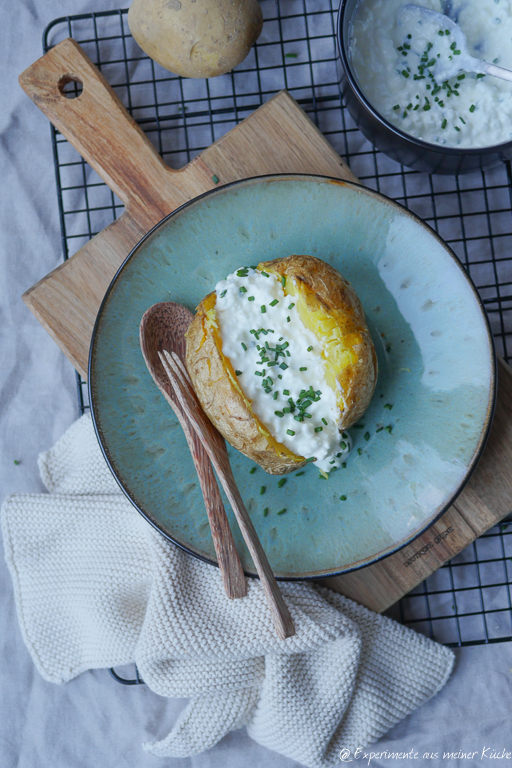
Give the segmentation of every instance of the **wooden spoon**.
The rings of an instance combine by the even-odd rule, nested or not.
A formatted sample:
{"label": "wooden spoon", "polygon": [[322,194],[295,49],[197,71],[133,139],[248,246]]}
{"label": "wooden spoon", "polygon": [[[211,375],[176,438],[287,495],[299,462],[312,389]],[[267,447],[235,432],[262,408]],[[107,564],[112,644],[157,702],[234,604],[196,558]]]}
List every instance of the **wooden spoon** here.
{"label": "wooden spoon", "polygon": [[230,599],[245,597],[247,593],[247,584],[217,484],[209,458],[176,397],[173,389],[158,356],[160,351],[175,352],[182,361],[185,355],[185,332],[193,317],[192,313],[181,305],[170,302],[162,302],[151,306],[145,313],[141,321],[139,330],[141,350],[151,376],[176,415],[183,429],[197,472],[211,529],[214,546],[226,593]]}
{"label": "wooden spoon", "polygon": [[284,639],[295,634],[294,624],[250,517],[245,507],[232,472],[224,440],[203,411],[183,363],[175,353],[162,352],[159,357],[173,387],[176,395],[193,428],[201,439],[225,491],[234,512],[264,589],[276,631],[280,638]]}

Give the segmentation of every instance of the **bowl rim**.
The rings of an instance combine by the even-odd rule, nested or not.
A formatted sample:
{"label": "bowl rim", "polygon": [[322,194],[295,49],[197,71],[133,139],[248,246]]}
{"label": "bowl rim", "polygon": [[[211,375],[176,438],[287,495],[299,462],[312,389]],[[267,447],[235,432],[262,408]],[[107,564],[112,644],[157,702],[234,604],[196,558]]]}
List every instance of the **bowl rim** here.
{"label": "bowl rim", "polygon": [[[444,155],[462,158],[466,156],[473,157],[495,154],[505,149],[512,148],[512,139],[498,144],[464,148],[450,147],[425,141],[403,131],[391,123],[374,108],[366,97],[358,83],[356,76],[352,69],[348,54],[345,48],[343,32],[345,20],[348,16],[347,9],[348,0],[340,0],[336,25],[336,37],[339,56],[347,79],[353,91],[361,103],[371,114],[373,118],[377,120],[386,128],[403,141],[407,141],[418,149],[434,151]],[[347,24],[351,24],[352,16],[348,19]],[[356,7],[360,1],[356,0]]]}
{"label": "bowl rim", "polygon": [[[482,315],[487,334],[488,351],[490,355],[490,390],[486,413],[476,448],[462,480],[443,506],[411,537],[362,562],[356,562],[347,567],[337,567],[328,571],[309,572],[301,575],[275,575],[278,581],[289,582],[329,578],[356,571],[384,560],[415,541],[437,522],[455,501],[467,484],[484,450],[492,424],[496,405],[497,385],[497,360],[491,328],[483,303],[471,278],[454,252],[433,228],[406,207],[383,194],[356,182],[318,174],[292,173],[278,173],[239,179],[211,189],[186,202],[165,216],[146,233],[128,254],[114,275],[104,296],[95,319],[89,352],[87,385],[92,421],[100,448],[109,468],[122,491],[136,509],[160,534],[184,551],[201,560],[217,567],[218,562],[194,550],[168,533],[134,498],[119,476],[103,439],[102,431],[96,411],[93,383],[96,346],[104,311],[117,281],[128,263],[142,245],[161,227],[185,209],[205,198],[238,186],[274,180],[313,180],[349,187],[374,197],[399,210],[421,226],[440,243],[446,253],[459,269],[469,285]],[[244,570],[245,576],[258,578],[257,572]]]}

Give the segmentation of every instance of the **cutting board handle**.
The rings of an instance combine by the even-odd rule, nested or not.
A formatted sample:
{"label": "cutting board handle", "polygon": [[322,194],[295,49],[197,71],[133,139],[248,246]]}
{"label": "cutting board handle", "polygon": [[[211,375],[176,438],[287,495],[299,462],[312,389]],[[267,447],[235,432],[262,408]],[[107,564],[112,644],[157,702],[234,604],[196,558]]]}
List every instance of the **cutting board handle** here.
{"label": "cutting board handle", "polygon": [[[28,95],[108,185],[136,218],[144,220],[144,210],[158,211],[162,217],[194,196],[187,188],[187,171],[193,164],[180,171],[173,171],[169,168],[132,118],[103,76],[73,39],[68,38],[57,45],[23,72],[19,78],[20,84]],[[65,85],[73,81],[81,83],[83,90],[77,98],[68,98],[64,92]],[[209,182],[206,186],[212,186],[211,173],[205,166],[203,171]]]}

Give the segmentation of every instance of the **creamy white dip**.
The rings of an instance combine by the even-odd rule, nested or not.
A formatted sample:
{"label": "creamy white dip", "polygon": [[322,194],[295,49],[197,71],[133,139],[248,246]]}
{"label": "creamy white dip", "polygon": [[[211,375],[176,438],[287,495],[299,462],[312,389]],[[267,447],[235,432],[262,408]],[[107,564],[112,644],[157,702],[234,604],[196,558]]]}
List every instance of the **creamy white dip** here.
{"label": "creamy white dip", "polygon": [[[490,76],[463,73],[443,83],[435,81],[433,61],[437,59],[456,55],[452,36],[438,33],[443,31],[436,22],[424,20],[419,24],[417,16],[399,23],[398,16],[404,5],[403,0],[359,0],[351,23],[350,57],[359,84],[370,103],[382,116],[405,132],[430,143],[464,148],[488,146],[512,140],[512,83]],[[459,24],[467,39],[469,54],[512,70],[512,0],[451,0],[449,6],[440,0],[417,0],[416,4],[444,14],[448,9],[450,18]]]}
{"label": "creamy white dip", "polygon": [[254,412],[276,440],[298,455],[316,459],[315,465],[323,472],[328,472],[342,463],[350,448],[349,433],[339,433],[338,422],[341,414],[333,391],[325,379],[322,347],[315,335],[303,325],[291,296],[286,296],[281,283],[275,276],[244,266],[216,285],[216,314],[222,339],[222,350],[233,366],[241,389],[250,401]]}

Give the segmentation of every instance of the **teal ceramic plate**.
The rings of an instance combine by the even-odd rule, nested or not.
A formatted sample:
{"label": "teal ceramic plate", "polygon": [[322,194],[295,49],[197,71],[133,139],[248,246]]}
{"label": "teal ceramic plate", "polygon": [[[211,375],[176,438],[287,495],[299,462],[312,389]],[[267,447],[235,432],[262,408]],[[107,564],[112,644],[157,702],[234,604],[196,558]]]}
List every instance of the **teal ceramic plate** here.
{"label": "teal ceramic plate", "polygon": [[[313,254],[333,265],[353,284],[363,304],[378,354],[379,374],[375,395],[361,422],[350,430],[354,447],[345,465],[325,480],[311,463],[302,476],[288,475],[284,486],[278,487],[279,478],[267,474],[235,450],[230,452],[235,477],[275,574],[283,578],[303,578],[334,574],[370,564],[412,541],[438,518],[461,490],[481,452],[491,422],[495,395],[495,361],[493,344],[486,317],[474,287],[451,251],[431,229],[395,202],[360,186],[315,176],[283,175],[251,179],[218,188],[183,206],[161,222],[137,246],[116,274],[99,312],[92,341],[89,368],[89,390],[95,426],[104,454],[119,484],[136,507],[163,534],[196,556],[216,562],[211,534],[196,474],[179,424],[148,374],[139,346],[139,323],[146,309],[155,302],[174,301],[193,309],[218,281],[238,267],[292,254]],[[246,573],[254,574],[254,567],[228,504],[224,502]]]}

